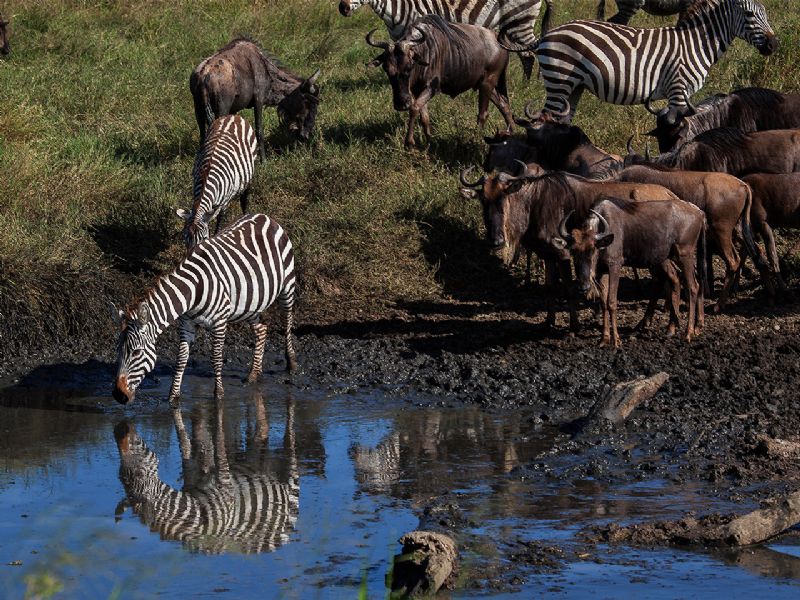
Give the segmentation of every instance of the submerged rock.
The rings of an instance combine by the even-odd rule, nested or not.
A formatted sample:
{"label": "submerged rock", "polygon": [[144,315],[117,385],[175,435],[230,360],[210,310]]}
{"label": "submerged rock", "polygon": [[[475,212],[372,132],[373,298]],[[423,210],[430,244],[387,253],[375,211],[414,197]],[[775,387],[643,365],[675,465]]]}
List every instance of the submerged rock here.
{"label": "submerged rock", "polygon": [[403,546],[402,553],[395,556],[393,574],[391,585],[393,598],[418,597],[435,594],[454,572],[457,554],[456,545],[452,538],[444,534],[427,531],[413,531],[402,536],[399,541]]}

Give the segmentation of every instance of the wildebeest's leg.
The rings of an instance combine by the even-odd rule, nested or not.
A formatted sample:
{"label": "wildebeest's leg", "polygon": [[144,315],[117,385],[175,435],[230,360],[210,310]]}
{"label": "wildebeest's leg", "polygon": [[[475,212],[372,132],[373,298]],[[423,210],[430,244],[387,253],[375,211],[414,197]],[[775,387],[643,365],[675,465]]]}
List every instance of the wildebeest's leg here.
{"label": "wildebeest's leg", "polygon": [[604,332],[604,343],[610,342],[613,348],[617,348],[621,347],[621,339],[619,335],[617,323],[617,311],[618,303],[617,298],[620,275],[620,267],[616,265],[609,265],[607,311],[609,316],[611,331],[610,340],[607,340]]}
{"label": "wildebeest's leg", "polygon": [[404,143],[407,148],[415,146],[414,139],[414,131],[416,120],[418,116],[419,112],[417,108],[413,104],[409,111],[409,116],[407,133],[405,139]]}
{"label": "wildebeest's leg", "polygon": [[268,330],[267,325],[256,321],[250,325],[255,335],[255,341],[252,365],[249,373],[245,380],[248,383],[256,382],[262,373],[264,349]]}
{"label": "wildebeest's leg", "polygon": [[674,263],[669,259],[662,264],[662,268],[667,280],[668,293],[667,298],[667,302],[669,310],[669,321],[667,331],[669,337],[675,335],[679,326],[679,314],[681,287],[680,280]]}
{"label": "wildebeest's leg", "polygon": [[483,127],[488,117],[488,107],[492,94],[492,90],[494,86],[494,80],[491,78],[487,78],[482,83],[479,89],[478,109],[477,124],[479,127]]}
{"label": "wildebeest's leg", "polygon": [[249,202],[249,197],[250,187],[247,187],[240,196],[239,200],[241,209],[243,214],[247,214]]}
{"label": "wildebeest's leg", "polygon": [[764,240],[768,258],[771,267],[777,279],[779,287],[783,290],[787,289],[786,284],[781,275],[779,262],[774,235],[771,226],[765,221],[761,221],[760,234]]}
{"label": "wildebeest's leg", "polygon": [[180,397],[180,388],[185,369],[188,362],[190,345],[195,337],[195,327],[194,323],[184,318],[179,318],[178,324],[180,341],[174,376],[168,398],[170,405],[174,407],[179,405]]}
{"label": "wildebeest's leg", "polygon": [[643,332],[647,330],[651,324],[653,315],[654,315],[657,303],[661,296],[662,292],[665,288],[665,277],[661,268],[651,268],[651,295],[644,315],[642,319],[635,328],[636,331]]}
{"label": "wildebeest's leg", "polygon": [[214,371],[215,381],[215,387],[214,392],[215,398],[221,398],[224,394],[222,379],[223,351],[227,326],[227,320],[215,323],[212,327],[212,363]]}
{"label": "wildebeest's leg", "polygon": [[420,119],[426,139],[426,143],[430,144],[431,140],[430,118],[428,110],[427,105],[423,105],[420,109]]}
{"label": "wildebeest's leg", "polygon": [[262,119],[263,107],[261,103],[255,100],[253,105],[255,126],[257,141],[262,162],[266,162],[266,156],[264,144],[263,129]]}
{"label": "wildebeest's leg", "polygon": [[599,287],[600,303],[603,316],[601,346],[609,345],[610,341],[610,330],[609,305],[609,276],[607,272],[600,278]]}
{"label": "wildebeest's leg", "polygon": [[688,309],[687,314],[687,326],[686,341],[690,342],[692,337],[700,331],[696,331],[697,319],[697,304],[698,300],[699,284],[695,275],[696,265],[696,251],[694,248],[690,249],[682,249],[678,248],[678,261],[683,274],[687,290]]}
{"label": "wildebeest's leg", "polygon": [[554,327],[556,319],[555,308],[555,296],[557,272],[557,266],[554,260],[545,260],[545,294],[547,298],[547,315],[544,324],[547,327]]}
{"label": "wildebeest's leg", "polygon": [[571,260],[559,261],[559,272],[562,289],[566,290],[568,304],[570,325],[570,330],[573,334],[579,330],[579,322],[577,310],[577,300],[574,288],[572,284],[572,277]]}
{"label": "wildebeest's leg", "polygon": [[[723,309],[729,298],[735,275],[739,268],[740,262],[740,258],[734,246],[732,236],[729,232],[714,230],[711,237],[715,240],[715,246],[719,248],[722,257],[726,268],[724,283],[717,302],[714,308],[714,312],[719,313]],[[713,283],[713,271],[707,270],[709,281]],[[711,253],[707,251],[707,258],[711,261]]]}

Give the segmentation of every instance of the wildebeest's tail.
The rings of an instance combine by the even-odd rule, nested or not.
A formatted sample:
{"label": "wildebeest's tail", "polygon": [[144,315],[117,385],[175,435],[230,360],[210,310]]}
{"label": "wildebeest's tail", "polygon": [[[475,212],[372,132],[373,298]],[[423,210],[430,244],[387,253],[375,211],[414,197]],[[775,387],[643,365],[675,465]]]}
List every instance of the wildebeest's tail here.
{"label": "wildebeest's tail", "polygon": [[541,31],[541,35],[544,36],[550,29],[553,0],[545,0],[545,10],[542,19]]}
{"label": "wildebeest's tail", "polygon": [[215,119],[215,114],[210,102],[209,93],[210,75],[207,74],[203,79],[201,86],[201,95],[205,112],[207,125],[210,126]]}
{"label": "wildebeest's tail", "polygon": [[753,261],[760,272],[763,273],[770,270],[762,254],[756,244],[753,236],[751,224],[752,190],[748,183],[742,182],[746,190],[746,197],[745,206],[740,218],[742,230],[742,234],[747,252],[751,255]]}

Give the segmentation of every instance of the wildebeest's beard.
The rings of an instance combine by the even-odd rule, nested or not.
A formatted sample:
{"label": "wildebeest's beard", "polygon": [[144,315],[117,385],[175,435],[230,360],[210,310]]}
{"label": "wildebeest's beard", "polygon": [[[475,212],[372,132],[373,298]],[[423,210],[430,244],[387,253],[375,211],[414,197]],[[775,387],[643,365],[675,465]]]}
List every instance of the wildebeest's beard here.
{"label": "wildebeest's beard", "polygon": [[514,194],[505,197],[503,226],[505,245],[502,252],[502,257],[505,264],[508,265],[512,263],[517,255],[521,243],[530,223],[530,204],[520,197]]}
{"label": "wildebeest's beard", "polygon": [[308,141],[314,128],[319,100],[316,96],[304,92],[298,88],[284,98],[277,106],[277,110],[280,121],[290,132],[302,141]]}

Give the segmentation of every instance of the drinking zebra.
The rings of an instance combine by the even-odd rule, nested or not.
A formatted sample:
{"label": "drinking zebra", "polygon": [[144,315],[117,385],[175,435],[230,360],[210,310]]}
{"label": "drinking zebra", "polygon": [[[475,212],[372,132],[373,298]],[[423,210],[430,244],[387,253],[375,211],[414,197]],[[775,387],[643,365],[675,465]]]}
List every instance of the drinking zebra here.
{"label": "drinking zebra", "polygon": [[238,462],[229,463],[223,428],[223,402],[217,400],[213,437],[209,428],[209,416],[203,405],[199,407],[197,418],[193,419],[191,442],[185,429],[179,408],[173,409],[176,431],[181,442],[183,490],[174,488],[159,478],[159,460],[155,453],[148,448],[132,424],[124,421],[115,426],[114,433],[120,457],[119,476],[127,496],[115,510],[117,519],[129,505],[148,528],[159,533],[163,539],[181,541],[189,550],[211,554],[234,552],[249,554],[273,551],[288,541],[299,514],[299,477],[294,441],[293,402],[288,402],[287,423],[284,438],[286,472],[276,473],[262,460],[260,465]]}
{"label": "drinking zebra", "polygon": [[[534,60],[533,52],[537,39],[533,29],[541,8],[542,0],[340,0],[339,11],[342,16],[349,16],[363,5],[370,6],[385,23],[393,40],[399,40],[404,34],[407,27],[421,16],[436,14],[451,22],[483,26],[496,32],[499,39],[506,39],[521,49],[521,60],[526,78],[530,77]],[[553,0],[544,0],[546,6],[542,22],[542,35],[548,30]]]}
{"label": "drinking zebra", "polygon": [[256,133],[246,120],[237,115],[228,115],[216,119],[211,126],[196,157],[193,170],[193,205],[191,211],[179,209],[175,213],[185,221],[184,238],[188,249],[209,238],[209,224],[213,218],[217,218],[215,236],[218,232],[224,213],[231,201],[238,195],[243,214],[247,212],[249,189],[253,175],[257,149]]}
{"label": "drinking zebra", "polygon": [[178,321],[180,342],[175,374],[169,394],[171,404],[179,399],[181,382],[188,359],[190,343],[194,340],[196,324],[210,328],[213,336],[212,359],[215,377],[215,396],[222,396],[222,357],[227,324],[233,322],[249,322],[256,336],[252,368],[247,378],[252,383],[261,373],[267,326],[259,321],[260,314],[277,299],[281,309],[281,318],[286,347],[285,352],[288,371],[296,368],[296,359],[291,334],[295,296],[295,277],[293,248],[288,236],[279,224],[262,214],[245,215],[218,235],[195,246],[175,270],[159,278],[141,301],[132,309],[114,314],[122,326],[118,344],[118,369],[113,396],[120,404],[133,400],[136,389],[146,374],[153,368],[156,358],[155,341],[167,326]]}
{"label": "drinking zebra", "polygon": [[[649,14],[657,16],[667,16],[681,13],[688,9],[695,0],[615,0],[618,10],[617,14],[607,20],[610,22],[620,24],[627,25],[638,10],[643,10]],[[602,21],[604,19],[605,7],[605,0],[600,0],[597,10],[597,19]]]}
{"label": "drinking zebra", "polygon": [[547,94],[544,112],[559,118],[572,117],[585,88],[604,101],[617,104],[640,104],[663,98],[668,99],[669,118],[673,121],[686,111],[687,99],[702,86],[709,71],[737,36],[758,48],[762,55],[770,55],[777,48],[777,40],[768,22],[764,6],[756,0],[697,0],[677,26],[652,29],[643,29],[595,21],[575,21],[553,29],[542,37],[536,51]]}
{"label": "drinking zebra", "polygon": [[399,480],[401,473],[401,456],[400,435],[396,432],[392,432],[381,441],[375,449],[361,445],[350,446],[349,453],[353,460],[357,481],[369,490],[380,491],[384,492],[389,490],[391,486]]}

